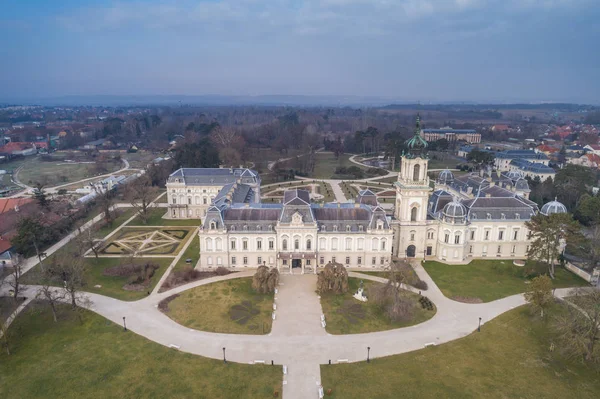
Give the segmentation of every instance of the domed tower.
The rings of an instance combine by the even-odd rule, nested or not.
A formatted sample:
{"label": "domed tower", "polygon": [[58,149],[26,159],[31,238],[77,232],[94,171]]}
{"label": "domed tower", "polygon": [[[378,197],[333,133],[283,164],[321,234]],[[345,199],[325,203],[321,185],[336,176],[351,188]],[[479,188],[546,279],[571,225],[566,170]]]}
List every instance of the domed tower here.
{"label": "domed tower", "polygon": [[514,185],[515,189],[515,193],[520,196],[528,199],[531,191],[528,184],[527,180],[523,178],[521,178],[516,181]]}
{"label": "domed tower", "polygon": [[543,205],[543,206],[540,212],[541,213],[547,216],[557,213],[567,213],[567,209],[565,205],[555,199],[554,201],[551,201]]}
{"label": "domed tower", "polygon": [[439,184],[444,185],[448,185],[454,182],[454,178],[453,174],[450,170],[446,169],[445,168],[438,176],[436,182]]}
{"label": "domed tower", "polygon": [[394,255],[402,257],[415,257],[419,253],[422,257],[425,252],[425,244],[427,213],[427,206],[429,194],[432,190],[429,185],[428,170],[428,158],[426,152],[428,145],[421,135],[420,115],[417,115],[413,137],[407,141],[405,150],[402,156],[401,171],[398,176],[398,180],[395,184],[396,188],[396,201],[394,213],[398,228],[396,232],[397,242]]}
{"label": "domed tower", "polygon": [[454,224],[461,223],[465,223],[466,219],[467,211],[466,207],[455,197],[453,201],[445,205],[442,212],[442,217],[445,222]]}

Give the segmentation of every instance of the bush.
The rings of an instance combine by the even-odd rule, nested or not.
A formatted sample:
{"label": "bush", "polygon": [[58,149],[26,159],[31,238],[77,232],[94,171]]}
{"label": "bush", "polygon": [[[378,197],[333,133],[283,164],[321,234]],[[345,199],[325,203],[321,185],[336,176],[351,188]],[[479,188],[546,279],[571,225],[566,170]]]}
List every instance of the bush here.
{"label": "bush", "polygon": [[257,292],[263,294],[269,293],[273,293],[279,281],[279,271],[275,268],[270,269],[266,266],[259,266],[254,276],[253,275],[252,288]]}
{"label": "bush", "polygon": [[64,195],[67,194],[67,190],[63,188],[61,189],[59,189],[57,193],[60,195]]}
{"label": "bush", "polygon": [[416,288],[420,290],[427,290],[428,288],[428,286],[426,282],[422,280],[419,279],[412,285]]}
{"label": "bush", "polygon": [[214,272],[217,276],[222,276],[227,275],[231,273],[230,270],[222,266],[220,266],[216,268]]}
{"label": "bush", "polygon": [[335,262],[329,262],[318,275],[317,288],[317,292],[320,294],[331,292],[337,294],[342,294],[348,292],[348,273],[346,269],[342,264]]}

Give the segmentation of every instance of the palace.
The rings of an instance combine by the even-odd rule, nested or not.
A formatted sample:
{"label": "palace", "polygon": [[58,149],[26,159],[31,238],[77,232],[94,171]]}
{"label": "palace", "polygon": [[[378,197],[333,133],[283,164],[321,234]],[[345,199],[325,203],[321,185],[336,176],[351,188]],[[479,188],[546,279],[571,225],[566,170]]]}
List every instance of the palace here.
{"label": "palace", "polygon": [[538,209],[537,204],[529,200],[529,185],[519,171],[475,173],[455,177],[451,171],[445,170],[432,182],[428,175],[427,141],[421,136],[420,120],[418,116],[414,136],[409,140],[401,164],[401,170],[395,183],[396,199],[392,216],[388,215],[378,202],[375,194],[368,190],[361,191],[354,202],[318,204],[311,203],[308,191],[296,189],[286,191],[281,204],[261,203],[260,198],[260,179],[257,173],[248,169],[180,169],[168,178],[169,217],[202,218],[203,222],[199,230],[200,258],[196,267],[201,269],[217,267],[242,268],[266,265],[284,271],[315,272],[330,261],[339,262],[350,268],[383,268],[389,265],[393,256],[404,258],[434,259],[447,263],[467,263],[474,258],[523,259],[528,251],[529,237],[525,223],[535,214],[565,213],[567,208],[555,200]]}

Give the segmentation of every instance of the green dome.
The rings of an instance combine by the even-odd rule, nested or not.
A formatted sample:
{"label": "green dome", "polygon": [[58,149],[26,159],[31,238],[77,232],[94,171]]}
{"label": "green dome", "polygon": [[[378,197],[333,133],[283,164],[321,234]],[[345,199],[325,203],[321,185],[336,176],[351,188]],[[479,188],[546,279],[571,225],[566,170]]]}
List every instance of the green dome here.
{"label": "green dome", "polygon": [[416,125],[413,137],[407,141],[406,146],[408,150],[408,156],[415,157],[420,156],[426,149],[428,145],[427,141],[421,137],[420,115],[418,113],[416,120]]}

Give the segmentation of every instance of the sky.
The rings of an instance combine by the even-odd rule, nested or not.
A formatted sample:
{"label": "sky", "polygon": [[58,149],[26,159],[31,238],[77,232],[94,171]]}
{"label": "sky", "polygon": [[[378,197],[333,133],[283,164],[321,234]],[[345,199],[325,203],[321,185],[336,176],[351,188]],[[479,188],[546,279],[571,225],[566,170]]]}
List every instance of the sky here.
{"label": "sky", "polygon": [[0,0],[0,100],[81,95],[324,95],[382,97],[404,101],[529,102],[572,102],[600,105],[600,0],[199,0],[147,1],[73,0]]}

